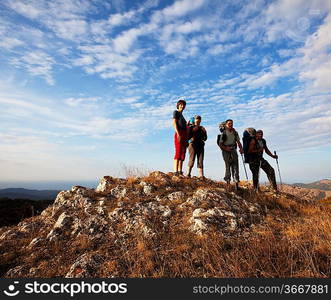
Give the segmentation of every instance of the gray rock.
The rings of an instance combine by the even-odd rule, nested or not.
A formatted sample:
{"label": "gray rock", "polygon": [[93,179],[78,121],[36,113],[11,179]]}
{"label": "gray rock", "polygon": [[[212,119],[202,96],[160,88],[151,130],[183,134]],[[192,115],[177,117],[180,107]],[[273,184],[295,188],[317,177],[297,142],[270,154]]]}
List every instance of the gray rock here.
{"label": "gray rock", "polygon": [[76,260],[70,268],[69,272],[65,275],[65,278],[94,278],[100,266],[104,261],[103,257],[101,256],[102,255],[85,253],[76,259]]}
{"label": "gray rock", "polygon": [[106,192],[104,193],[110,192],[111,188],[112,189],[115,182],[115,181],[112,177],[108,176],[104,176],[101,180],[96,189],[97,192]]}
{"label": "gray rock", "polygon": [[126,187],[120,186],[116,186],[116,187],[111,189],[110,192],[110,194],[116,198],[121,198],[125,197],[128,191]]}
{"label": "gray rock", "polygon": [[152,236],[156,234],[155,230],[151,226],[150,222],[147,221],[151,218],[157,218],[166,226],[168,225],[169,219],[172,213],[170,208],[161,204],[153,202],[146,203],[137,203],[132,208],[128,207],[124,208],[122,207],[114,209],[109,215],[110,220],[115,224],[122,223],[124,224],[124,232],[129,233],[134,233],[139,229],[145,236]]}
{"label": "gray rock", "polygon": [[181,200],[185,198],[185,193],[181,191],[177,191],[172,193],[171,193],[166,196],[167,199],[171,201]]}
{"label": "gray rock", "polygon": [[73,186],[71,190],[74,194],[83,196],[87,197],[91,198],[89,197],[94,197],[95,193],[95,191],[94,189],[90,189],[82,186]]}
{"label": "gray rock", "polygon": [[69,225],[71,223],[72,217],[71,217],[64,212],[64,213],[61,214],[55,224],[53,228],[54,229],[56,229],[57,228],[62,230],[63,229]]}
{"label": "gray rock", "polygon": [[236,216],[233,212],[220,209],[216,207],[216,208],[207,209],[199,208],[194,210],[191,218],[190,219],[191,225],[190,229],[198,234],[201,234],[208,230],[211,224],[216,225],[220,229],[227,231],[233,232],[237,227]]}
{"label": "gray rock", "polygon": [[142,186],[143,186],[143,193],[148,196],[152,195],[153,191],[154,193],[155,188],[154,186],[143,181],[139,184]]}

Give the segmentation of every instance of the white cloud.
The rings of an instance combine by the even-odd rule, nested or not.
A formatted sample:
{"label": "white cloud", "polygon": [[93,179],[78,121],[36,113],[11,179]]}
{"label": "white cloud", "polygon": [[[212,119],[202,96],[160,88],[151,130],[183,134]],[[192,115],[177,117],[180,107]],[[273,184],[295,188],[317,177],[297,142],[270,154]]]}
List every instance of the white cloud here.
{"label": "white cloud", "polygon": [[78,39],[79,37],[83,36],[87,33],[88,25],[86,21],[84,20],[76,19],[72,19],[70,20],[52,21],[48,23],[58,37],[65,39],[72,40]]}
{"label": "white cloud", "polygon": [[133,28],[129,30],[122,33],[114,39],[113,40],[114,50],[119,53],[127,53],[130,49],[138,37],[144,33],[139,29],[137,28]]}
{"label": "white cloud", "polygon": [[206,51],[209,53],[213,55],[225,54],[232,50],[233,49],[239,45],[237,44],[218,44],[216,45],[211,47]]}
{"label": "white cloud", "polygon": [[139,98],[137,97],[129,97],[127,98],[122,98],[118,100],[119,103],[123,103],[130,104],[137,102]]}
{"label": "white cloud", "polygon": [[52,74],[53,65],[56,63],[53,57],[44,52],[40,50],[40,51],[31,52],[26,54],[22,57],[18,57],[11,59],[11,63],[17,67],[22,67],[26,69],[31,75],[44,77],[48,84],[53,85],[55,84]]}
{"label": "white cloud", "polygon": [[163,9],[162,14],[166,19],[170,19],[175,17],[177,18],[185,15],[202,7],[202,5],[206,2],[203,0],[197,0],[193,1],[189,0],[179,0],[181,1],[176,1],[174,4]]}
{"label": "white cloud", "polygon": [[199,20],[194,20],[192,21],[183,23],[176,27],[175,31],[179,33],[188,34],[197,31],[199,31],[202,27],[203,26],[201,21]]}
{"label": "white cloud", "polygon": [[0,47],[3,48],[8,49],[6,50],[12,49],[16,47],[24,45],[24,43],[20,40],[16,38],[5,37],[1,39],[0,43]]}
{"label": "white cloud", "polygon": [[91,3],[86,0],[75,0],[67,1],[59,0],[55,1],[39,0],[30,0],[23,4],[22,1],[15,0],[11,1],[6,1],[5,4],[16,12],[36,21],[46,26],[62,39],[74,40],[78,37],[87,33],[87,22],[84,20],[85,14],[91,7]]}
{"label": "white cloud", "polygon": [[138,9],[125,12],[121,13],[116,13],[109,16],[108,21],[109,24],[114,27],[116,26],[125,25],[136,21],[141,14],[145,11],[154,7],[158,5],[159,1],[157,0],[149,0],[142,4],[141,5]]}
{"label": "white cloud", "polygon": [[19,13],[29,18],[34,19],[35,19],[42,14],[42,10],[38,7],[37,6],[35,1],[27,1],[27,3],[22,3],[22,1],[5,1],[6,6],[7,5],[18,13]]}
{"label": "white cloud", "polygon": [[299,0],[291,1],[281,0],[271,3],[265,12],[265,19],[267,28],[266,33],[267,40],[271,42],[285,38],[289,39],[295,42],[305,42],[314,20],[323,17],[324,13],[330,11],[331,7],[330,1],[316,0],[311,1]]}
{"label": "white cloud", "polygon": [[125,55],[115,53],[112,47],[105,45],[98,46],[83,46],[79,48],[83,53],[82,56],[74,60],[74,64],[78,66],[82,66],[88,73],[99,73],[102,78],[114,78],[119,79],[123,77],[130,78],[137,69],[137,68],[134,64],[139,58],[141,54],[139,51],[134,51],[129,54]]}
{"label": "white cloud", "polygon": [[118,26],[124,24],[129,23],[136,14],[136,11],[130,11],[123,13],[119,13],[111,15],[110,16],[108,20],[109,24],[113,26]]}
{"label": "white cloud", "polygon": [[70,97],[72,98],[65,99],[65,103],[70,106],[75,107],[76,107],[82,104],[88,104],[97,102],[100,99],[97,97],[92,97],[80,98],[76,98]]}
{"label": "white cloud", "polygon": [[331,12],[325,19],[324,23],[318,28],[317,32],[309,37],[306,42],[304,46],[298,50],[299,54],[303,54],[302,61],[302,68],[300,74],[300,79],[307,79],[313,82],[312,86],[317,90],[330,92],[331,90],[330,82],[329,78],[331,78],[331,56],[330,52],[331,42]]}

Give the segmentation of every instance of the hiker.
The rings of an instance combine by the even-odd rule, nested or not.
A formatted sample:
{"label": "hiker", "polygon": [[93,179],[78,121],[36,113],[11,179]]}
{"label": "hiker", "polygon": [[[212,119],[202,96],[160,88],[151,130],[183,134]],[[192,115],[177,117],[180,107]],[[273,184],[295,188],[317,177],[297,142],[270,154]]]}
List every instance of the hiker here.
{"label": "hiker", "polygon": [[248,160],[250,169],[252,173],[253,180],[253,184],[255,191],[258,191],[259,185],[259,174],[260,168],[265,172],[272,187],[277,193],[277,187],[275,175],[275,172],[271,165],[263,157],[263,153],[264,151],[270,156],[275,159],[278,159],[278,156],[271,153],[266,144],[266,140],[263,137],[263,130],[257,130],[254,138],[251,139],[248,150],[249,158]]}
{"label": "hiker", "polygon": [[[235,182],[236,189],[238,189],[239,183],[239,167],[237,149],[237,145],[241,154],[243,153],[243,149],[240,140],[239,135],[233,127],[233,119],[229,119],[224,122],[220,124],[220,129],[222,133],[220,137],[220,141],[219,145],[222,151],[223,158],[225,163],[225,175],[224,179],[229,186],[231,179],[231,173],[233,179]],[[224,128],[221,127],[224,125]]]}
{"label": "hiker", "polygon": [[203,166],[204,152],[204,148],[205,142],[207,139],[207,133],[206,129],[202,126],[200,126],[201,120],[201,116],[197,115],[196,115],[194,119],[194,125],[189,128],[188,138],[189,140],[189,147],[188,145],[189,156],[188,171],[187,176],[191,178],[191,172],[194,165],[195,159],[196,156],[197,158],[197,165],[199,173],[199,178],[204,178]]}
{"label": "hiker", "polygon": [[175,131],[174,137],[175,151],[174,162],[173,166],[175,175],[183,175],[182,166],[185,159],[185,155],[188,141],[188,132],[187,123],[182,113],[186,106],[186,100],[180,99],[176,105],[177,109],[173,113],[173,124]]}

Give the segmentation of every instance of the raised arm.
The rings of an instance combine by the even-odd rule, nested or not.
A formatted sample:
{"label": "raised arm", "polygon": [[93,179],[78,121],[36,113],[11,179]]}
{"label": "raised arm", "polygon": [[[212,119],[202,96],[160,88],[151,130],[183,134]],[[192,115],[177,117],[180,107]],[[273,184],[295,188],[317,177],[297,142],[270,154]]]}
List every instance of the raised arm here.
{"label": "raised arm", "polygon": [[266,153],[273,158],[276,159],[278,158],[278,156],[271,153],[271,152],[268,148],[265,142],[264,148]]}

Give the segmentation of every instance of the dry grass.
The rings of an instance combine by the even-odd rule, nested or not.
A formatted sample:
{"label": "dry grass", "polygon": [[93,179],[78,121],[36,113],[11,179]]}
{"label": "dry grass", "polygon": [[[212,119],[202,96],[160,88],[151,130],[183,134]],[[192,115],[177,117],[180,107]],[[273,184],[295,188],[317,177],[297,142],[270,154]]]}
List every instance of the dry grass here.
{"label": "dry grass", "polygon": [[[331,273],[331,210],[322,206],[311,205],[303,207],[299,206],[294,210],[294,203],[281,200],[266,218],[264,223],[256,226],[249,234],[239,236],[225,237],[216,232],[212,232],[205,236],[199,237],[185,230],[179,230],[175,227],[167,233],[162,233],[158,236],[148,240],[141,237],[133,238],[131,245],[125,245],[110,252],[105,252],[104,255],[109,257],[111,268],[103,268],[98,275],[105,277],[112,276],[135,277],[330,277]],[[294,216],[289,212],[295,212]],[[116,260],[116,268],[113,267]]]}
{"label": "dry grass", "polygon": [[121,172],[124,176],[124,178],[129,179],[129,178],[142,177],[146,176],[151,172],[147,167],[142,165],[140,166],[129,165],[124,163],[122,163],[120,164]]}
{"label": "dry grass", "polygon": [[[225,236],[215,230],[203,236],[198,236],[188,231],[184,212],[180,209],[171,218],[169,229],[165,231],[157,219],[148,220],[157,234],[149,238],[135,232],[128,237],[118,238],[111,236],[105,236],[103,241],[92,241],[87,234],[73,240],[68,235],[56,242],[48,242],[40,245],[39,249],[29,250],[23,247],[31,241],[32,235],[18,240],[6,241],[0,248],[1,257],[0,261],[2,274],[11,267],[23,263],[35,267],[35,277],[47,277],[64,276],[76,258],[87,252],[94,252],[100,254],[105,261],[94,276],[99,277],[238,277],[331,277],[331,208],[328,202],[307,203],[296,201],[290,197],[275,197],[265,194],[256,195],[246,191],[242,191],[243,196],[249,201],[255,202],[266,208],[267,212],[263,222],[240,234],[229,236]],[[199,187],[225,187],[221,183],[205,181],[200,182],[186,179],[176,183],[176,190],[183,190],[188,187],[193,190]],[[165,188],[161,186],[158,192],[162,194]],[[36,235],[46,235],[46,233],[35,232]],[[136,181],[132,180],[129,184],[134,185]],[[144,180],[153,182],[153,178]]]}

